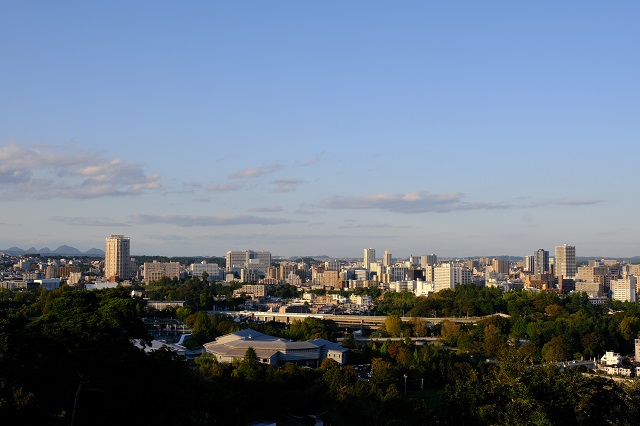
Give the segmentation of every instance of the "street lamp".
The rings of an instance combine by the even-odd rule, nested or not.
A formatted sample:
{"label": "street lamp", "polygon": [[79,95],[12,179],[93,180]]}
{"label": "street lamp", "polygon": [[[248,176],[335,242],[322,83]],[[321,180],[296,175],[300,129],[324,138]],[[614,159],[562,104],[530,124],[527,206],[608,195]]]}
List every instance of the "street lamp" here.
{"label": "street lamp", "polygon": [[406,397],[407,391],[407,376],[408,378],[407,374],[404,374],[404,393]]}

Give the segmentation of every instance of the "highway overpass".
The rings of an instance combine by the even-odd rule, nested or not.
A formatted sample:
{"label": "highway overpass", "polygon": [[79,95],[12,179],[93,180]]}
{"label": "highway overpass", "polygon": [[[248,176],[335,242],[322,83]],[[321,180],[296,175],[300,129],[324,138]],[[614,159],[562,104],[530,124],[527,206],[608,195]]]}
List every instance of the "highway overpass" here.
{"label": "highway overpass", "polygon": [[[265,322],[274,321],[288,324],[296,320],[301,321],[308,317],[312,317],[322,319],[335,321],[339,326],[360,326],[372,328],[377,328],[386,321],[387,316],[347,315],[322,314],[302,313],[280,313],[268,312],[246,311],[210,311],[208,313],[228,316],[235,319]],[[475,323],[487,317],[405,317],[401,317],[402,321],[407,322],[416,318],[433,324],[437,324],[446,320],[458,323]]]}

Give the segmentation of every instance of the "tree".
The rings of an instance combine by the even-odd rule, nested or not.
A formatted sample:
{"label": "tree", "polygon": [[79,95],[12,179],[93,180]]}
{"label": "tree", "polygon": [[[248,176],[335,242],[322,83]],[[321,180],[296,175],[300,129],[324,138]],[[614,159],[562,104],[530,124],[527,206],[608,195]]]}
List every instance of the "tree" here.
{"label": "tree", "polygon": [[390,334],[393,337],[399,337],[402,332],[402,320],[397,316],[393,315],[389,315],[385,320],[384,325],[386,332]]}
{"label": "tree", "polygon": [[449,346],[456,347],[461,334],[460,326],[454,322],[446,320],[441,323],[442,327],[441,336],[443,342]]}
{"label": "tree", "polygon": [[242,378],[246,382],[250,383],[263,381],[265,371],[258,357],[254,348],[250,347],[245,352],[244,358],[239,363],[236,368],[235,373],[236,376]]}
{"label": "tree", "polygon": [[640,318],[633,316],[625,316],[625,318],[621,321],[620,326],[620,331],[622,336],[625,340],[629,341],[636,338],[640,329]]}
{"label": "tree", "polygon": [[498,355],[506,346],[506,338],[494,324],[490,324],[484,327],[483,334],[484,338],[483,345],[484,352],[487,356],[492,357]]}
{"label": "tree", "polygon": [[207,313],[203,311],[200,311],[187,317],[186,322],[188,326],[192,329],[192,338],[201,345],[213,339],[214,335],[214,328],[211,319]]}
{"label": "tree", "polygon": [[564,341],[561,336],[556,336],[543,346],[542,350],[542,354],[544,359],[549,362],[555,362],[565,360],[568,358],[568,352]]}
{"label": "tree", "polygon": [[413,335],[417,337],[426,337],[428,333],[428,329],[427,322],[424,320],[417,318],[411,318],[410,323],[413,328]]}

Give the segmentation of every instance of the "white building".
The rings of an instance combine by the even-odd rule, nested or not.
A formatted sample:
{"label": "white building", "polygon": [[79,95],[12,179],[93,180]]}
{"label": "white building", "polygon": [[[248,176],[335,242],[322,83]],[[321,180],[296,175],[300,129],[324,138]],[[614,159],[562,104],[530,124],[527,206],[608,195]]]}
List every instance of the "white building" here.
{"label": "white building", "polygon": [[462,268],[457,267],[450,263],[444,263],[434,268],[434,291],[437,292],[446,289],[453,289],[455,285],[463,282],[462,277]]}
{"label": "white building", "polygon": [[93,283],[86,283],[85,285],[85,289],[88,290],[99,290],[109,288],[116,288],[119,284],[116,282],[97,282]]}
{"label": "white building", "polygon": [[612,280],[610,283],[611,295],[612,299],[621,301],[636,302],[636,294],[637,280],[636,276],[630,275],[623,279]]}
{"label": "white building", "polygon": [[577,267],[575,251],[575,246],[565,244],[562,246],[555,246],[555,275],[556,277],[560,276],[572,279],[577,275]]}
{"label": "white building", "polygon": [[364,251],[363,263],[363,267],[368,270],[370,269],[371,264],[375,262],[375,249],[373,248],[365,248]]}
{"label": "white building", "polygon": [[143,265],[143,279],[146,284],[152,281],[156,281],[164,277],[173,278],[178,278],[180,275],[180,264],[177,262],[160,262],[155,261],[151,262],[145,262]]}
{"label": "white building", "polygon": [[435,292],[435,286],[433,281],[416,281],[414,287],[414,294],[419,297],[424,296],[426,297]]}
{"label": "white building", "polygon": [[619,354],[612,351],[607,351],[600,361],[604,366],[620,366],[622,363],[622,356]]}
{"label": "white building", "polygon": [[353,295],[349,297],[350,302],[359,306],[370,306],[373,304],[373,300],[371,296],[365,295]]}
{"label": "white building", "polygon": [[190,264],[188,270],[190,276],[195,277],[202,277],[203,273],[207,273],[209,281],[214,281],[220,278],[221,268],[216,264],[210,264],[203,260],[201,263]]}
{"label": "white building", "polygon": [[74,286],[78,284],[82,279],[82,273],[80,272],[70,272],[67,280],[67,284],[71,286]]}
{"label": "white building", "polygon": [[385,250],[382,263],[383,266],[387,266],[387,267],[392,265],[392,253],[389,248],[388,250]]}
{"label": "white building", "polygon": [[108,279],[114,277],[124,279],[130,278],[132,274],[130,255],[130,239],[122,235],[112,235],[106,238],[105,243],[105,255],[104,276]]}
{"label": "white building", "polygon": [[256,269],[265,272],[271,265],[271,253],[267,251],[260,251],[245,250],[241,251],[228,251],[226,255],[226,270],[229,271],[235,269]]}
{"label": "white building", "polygon": [[59,288],[60,286],[60,278],[50,278],[48,279],[38,279],[34,280],[34,283],[37,284],[41,285],[44,289],[48,291]]}

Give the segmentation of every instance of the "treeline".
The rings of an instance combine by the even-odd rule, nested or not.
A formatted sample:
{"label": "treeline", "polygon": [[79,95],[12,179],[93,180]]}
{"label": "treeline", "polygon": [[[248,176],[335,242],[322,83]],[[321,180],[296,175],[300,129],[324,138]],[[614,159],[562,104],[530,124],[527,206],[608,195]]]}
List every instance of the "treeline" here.
{"label": "treeline", "polygon": [[[142,288],[147,298],[154,300],[183,300],[187,302],[188,308],[187,312],[191,313],[203,310],[232,310],[241,304],[245,302],[245,298],[241,297],[233,299],[233,291],[241,287],[239,283],[219,283],[221,282],[210,283],[200,277],[191,277],[184,280],[172,279],[164,277],[156,281],[153,281]],[[170,310],[163,314],[174,315],[176,311]]]}
{"label": "treeline", "polygon": [[[401,335],[410,336],[441,335],[444,343],[463,352],[483,356],[492,356],[507,346],[518,347],[523,359],[529,362],[554,361],[602,356],[606,350],[627,354],[634,353],[634,340],[640,331],[640,310],[637,303],[610,302],[599,306],[592,305],[585,293],[573,293],[564,297],[552,292],[511,291],[503,293],[497,288],[482,288],[471,285],[461,285],[454,289],[441,291],[429,297],[415,297],[411,292],[397,293],[388,292],[375,304],[378,312],[390,315],[381,331],[383,335],[396,336]],[[472,325],[464,325],[446,321],[434,327],[425,328],[424,320],[418,318],[484,316],[501,313]],[[408,322],[398,323],[398,317],[404,312],[405,317],[417,317]]]}
{"label": "treeline", "polygon": [[[607,349],[625,352],[640,329],[636,304],[615,304],[595,308],[581,295],[562,297],[549,293],[513,292],[491,298],[492,291],[466,305],[458,298],[482,289],[460,287],[436,296],[442,303],[429,309],[455,310],[499,306],[510,316],[492,316],[468,327],[450,322],[429,328],[420,318],[404,323],[391,314],[380,333],[406,336],[419,333],[440,333],[446,345],[418,345],[408,339],[365,343],[345,338],[352,364],[367,364],[371,367],[341,366],[325,359],[320,369],[301,368],[291,365],[275,368],[260,364],[251,350],[233,364],[220,363],[205,354],[192,365],[165,349],[148,355],[131,343],[135,339],[149,342],[140,318],[145,312],[144,302],[122,288],[90,292],[63,288],[49,292],[35,292],[18,307],[0,310],[0,417],[4,423],[63,425],[149,424],[164,425],[242,425],[261,418],[282,421],[317,413],[329,425],[472,425],[513,424],[566,425],[635,424],[640,415],[640,386],[636,380],[626,384],[590,376],[578,370],[563,371],[552,365],[543,368],[536,361],[557,359],[559,345],[569,357]],[[320,337],[333,339],[339,331],[331,321],[309,318],[286,326],[274,323],[251,326],[261,332],[299,340]],[[186,318],[194,330],[194,337],[204,342],[242,327],[238,323],[200,311],[190,313]],[[407,295],[396,306],[406,309]],[[416,299],[409,312],[424,303]]]}

